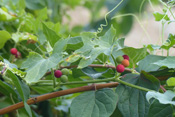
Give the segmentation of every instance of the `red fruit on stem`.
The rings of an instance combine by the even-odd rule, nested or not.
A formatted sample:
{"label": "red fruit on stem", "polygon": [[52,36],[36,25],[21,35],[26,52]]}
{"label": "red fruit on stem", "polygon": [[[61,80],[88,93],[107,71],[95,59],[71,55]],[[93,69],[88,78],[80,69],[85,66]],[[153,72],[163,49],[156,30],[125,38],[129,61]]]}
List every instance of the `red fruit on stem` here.
{"label": "red fruit on stem", "polygon": [[128,67],[129,65],[129,61],[126,59],[124,59],[121,64],[125,67]]}
{"label": "red fruit on stem", "polygon": [[10,50],[11,54],[16,55],[18,51],[17,50],[16,48],[13,48]]}
{"label": "red fruit on stem", "polygon": [[118,64],[116,68],[117,72],[121,73],[125,71],[125,67],[121,64],[119,64],[119,66]]}
{"label": "red fruit on stem", "polygon": [[127,55],[123,55],[123,58],[128,60],[129,62],[129,56]]}
{"label": "red fruit on stem", "polygon": [[62,72],[60,70],[56,70],[54,73],[54,75],[56,78],[60,78],[62,76]]}
{"label": "red fruit on stem", "polygon": [[21,52],[20,54],[19,50],[15,56],[17,58],[21,58]]}

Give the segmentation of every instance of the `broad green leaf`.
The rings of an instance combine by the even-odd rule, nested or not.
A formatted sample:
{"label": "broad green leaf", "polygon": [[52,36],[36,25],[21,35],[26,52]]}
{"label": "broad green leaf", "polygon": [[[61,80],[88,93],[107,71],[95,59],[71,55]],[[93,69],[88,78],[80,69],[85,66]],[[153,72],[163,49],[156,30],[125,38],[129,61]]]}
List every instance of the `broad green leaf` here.
{"label": "broad green leaf", "polygon": [[151,98],[156,98],[154,99],[160,100],[158,101],[162,104],[171,104],[175,105],[175,101],[172,99],[175,97],[175,93],[173,91],[169,90],[167,90],[164,94],[157,92],[151,91],[147,92],[146,97],[146,98],[149,102]]}
{"label": "broad green leaf", "polygon": [[141,71],[140,78],[138,82],[138,83],[140,86],[148,88],[154,90],[158,91],[158,90],[160,87],[160,83],[158,79],[154,76],[144,71]]}
{"label": "broad green leaf", "polygon": [[[138,89],[126,86],[127,85],[120,84],[116,89],[116,93],[118,94],[120,98],[119,97],[118,107],[123,116],[124,117],[142,117],[146,115],[148,111],[149,107],[149,103],[147,101],[145,97],[146,96],[146,92]],[[123,78],[121,79],[124,80],[126,82],[136,85],[137,85],[150,89],[158,91],[160,84],[158,79],[153,76],[143,71],[142,70],[141,75],[133,74],[125,74],[127,75]]]}
{"label": "broad green leaf", "polygon": [[175,77],[170,77],[172,78],[169,78],[166,82],[167,85],[170,86],[175,86]]}
{"label": "broad green leaf", "polygon": [[7,67],[11,69],[16,68],[17,69],[18,68],[17,65],[11,63],[6,59],[4,59],[4,64],[5,62],[6,66],[9,66]]}
{"label": "broad green leaf", "polygon": [[150,44],[146,46],[147,48],[147,50],[148,48],[150,52],[154,52],[159,49],[161,48],[159,47],[161,46],[157,45]]}
{"label": "broad green leaf", "polygon": [[29,98],[30,94],[30,90],[28,86],[23,82],[18,79],[18,77],[17,77],[9,70],[7,70],[7,74],[9,78],[11,78],[18,92],[24,103],[24,106],[30,117],[32,117],[32,113],[30,107],[27,103],[27,99]]}
{"label": "broad green leaf", "polygon": [[10,98],[11,98],[16,102],[18,102],[18,96],[12,87],[4,82],[0,80],[0,92],[5,95],[9,97]]}
{"label": "broad green leaf", "polygon": [[35,91],[40,94],[45,94],[49,92],[52,92],[53,90],[53,86],[43,86],[46,88],[44,88],[40,86],[31,86],[31,89]]}
{"label": "broad green leaf", "polygon": [[30,40],[37,41],[38,40],[36,36],[32,34],[25,32],[21,33],[13,33],[12,35],[12,39],[17,43],[24,40]]}
{"label": "broad green leaf", "polygon": [[81,37],[77,36],[78,37],[73,37],[69,39],[68,43],[67,48],[68,49],[76,50],[82,47],[83,45],[83,43]]}
{"label": "broad green leaf", "polygon": [[74,1],[70,0],[72,1],[68,0],[64,0],[65,3],[72,7],[74,7],[80,5],[81,1],[82,0],[72,0]]}
{"label": "broad green leaf", "polygon": [[162,14],[158,12],[154,12],[153,14],[155,18],[155,21],[159,21],[163,19],[168,21],[169,20],[170,20],[167,14]]}
{"label": "broad green leaf", "polygon": [[70,109],[70,111],[71,117],[109,117],[113,112],[116,106],[118,100],[118,96],[112,91],[114,90],[108,89],[101,89],[103,90],[93,91],[86,92],[82,94],[81,94],[75,98],[72,102]]}
{"label": "broad green leaf", "polygon": [[78,67],[78,68],[82,68],[86,67],[94,61],[98,56],[99,55],[102,53],[104,53],[106,55],[110,55],[112,53],[113,49],[113,46],[114,48],[117,44],[113,41],[115,41],[114,38],[116,33],[114,32],[116,32],[114,28],[112,26],[105,34],[104,36],[97,38],[96,39],[96,35],[93,33],[88,32],[84,33],[83,32],[81,36],[84,46],[79,49],[75,51],[75,54],[79,54],[80,55],[82,59],[81,59],[79,64]]}
{"label": "broad green leaf", "polygon": [[43,32],[44,31],[39,31],[38,34],[38,40],[42,46],[47,40],[46,37]]}
{"label": "broad green leaf", "polygon": [[165,80],[169,78],[170,77],[174,77],[175,75],[175,70],[171,69],[166,68],[168,69],[162,69],[155,71],[148,72],[158,78],[160,80]]}
{"label": "broad green leaf", "polygon": [[[53,113],[54,114],[52,111],[52,105],[53,103],[47,100],[45,101],[43,101],[38,104],[38,110],[40,110],[40,114],[35,117],[38,117],[40,116],[45,117],[54,117]],[[36,114],[38,114],[37,112]],[[59,114],[58,116],[60,116]],[[55,109],[55,108],[54,107],[54,109]]]}
{"label": "broad green leaf", "polygon": [[40,55],[36,53],[32,52],[30,54],[27,60],[22,64],[21,68],[26,69],[27,69],[27,73],[25,78],[23,79],[25,79],[27,83],[37,82],[38,80],[42,78],[47,71],[49,69],[54,67],[58,65],[58,63],[62,61],[63,59],[63,55],[62,53],[66,48],[65,49],[67,42],[68,39],[63,39],[61,40],[60,40],[55,44],[52,55],[48,58],[46,59],[44,58]]}
{"label": "broad green leaf", "polygon": [[43,31],[47,39],[52,47],[54,47],[55,43],[62,38],[55,32],[55,31],[51,29],[44,23],[42,23],[43,29]]}
{"label": "broad green leaf", "polygon": [[101,72],[96,71],[94,68],[90,67],[85,67],[87,68],[83,68],[82,71],[82,72],[90,77],[95,79],[100,77],[105,73],[108,71],[108,70]]}
{"label": "broad green leaf", "polygon": [[123,117],[119,109],[117,108],[116,108],[112,115],[109,117]]}
{"label": "broad green leaf", "polygon": [[41,20],[46,20],[48,18],[47,13],[47,7],[46,7],[42,9],[37,12],[38,13],[37,20],[38,18],[41,22]]}
{"label": "broad green leaf", "polygon": [[166,57],[154,55],[149,55],[147,56],[142,60],[140,61],[139,62],[137,70],[140,72],[143,70],[147,72],[154,71],[158,70],[160,67],[160,66],[153,64],[151,64],[159,60],[162,60]]}
{"label": "broad green leaf", "polygon": [[0,9],[0,21],[8,21],[12,20],[16,18],[17,17],[9,14],[7,9],[3,7],[1,8]]}
{"label": "broad green leaf", "polygon": [[41,9],[45,7],[45,2],[42,0],[33,0],[35,1],[31,0],[26,0],[26,6],[28,9],[35,10]]}
{"label": "broad green leaf", "polygon": [[17,75],[21,77],[22,78],[24,78],[26,74],[26,72],[24,72],[15,68],[14,68],[10,70],[12,71],[12,72]]}
{"label": "broad green leaf", "polygon": [[165,66],[169,68],[175,68],[175,56],[169,56],[165,58],[166,59],[160,60],[159,61],[152,63],[159,66],[161,66],[159,67]]}
{"label": "broad green leaf", "polygon": [[81,59],[81,56],[77,54],[72,53],[74,54],[70,55],[67,59],[66,57],[66,62],[68,62],[72,63],[77,61],[77,59],[78,61],[80,57]]}
{"label": "broad green leaf", "polygon": [[172,47],[173,47],[174,44],[175,46],[175,35],[169,34],[168,38],[161,47],[162,48],[168,50]]}
{"label": "broad green leaf", "polygon": [[158,100],[154,100],[154,101],[150,106],[149,111],[147,117],[173,117],[173,110],[171,106],[172,105],[166,104],[160,104]]}
{"label": "broad green leaf", "polygon": [[147,53],[147,49],[145,48],[141,48],[137,49],[132,47],[127,47],[122,49],[123,53],[129,56],[130,60],[129,59],[130,63],[130,67],[136,68],[134,67],[136,67],[136,63],[140,61],[141,60],[146,57]]}
{"label": "broad green leaf", "polygon": [[0,62],[1,64],[0,63],[0,67],[2,63],[1,62],[5,60],[4,59],[1,55],[0,57]]}
{"label": "broad green leaf", "polygon": [[1,31],[0,32],[0,49],[4,47],[4,46],[7,41],[8,40],[12,37],[11,36],[7,31],[3,30]]}

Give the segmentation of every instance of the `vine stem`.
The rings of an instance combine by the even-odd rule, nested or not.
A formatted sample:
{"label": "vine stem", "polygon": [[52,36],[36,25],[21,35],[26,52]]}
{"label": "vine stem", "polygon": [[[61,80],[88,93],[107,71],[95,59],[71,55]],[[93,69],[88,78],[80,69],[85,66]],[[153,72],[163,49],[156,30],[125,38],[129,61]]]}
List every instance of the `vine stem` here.
{"label": "vine stem", "polygon": [[115,65],[116,67],[117,65],[117,64],[113,55],[111,53],[111,56]]}
{"label": "vine stem", "polygon": [[[90,66],[88,67],[101,68],[109,68],[116,69],[116,67],[112,65],[106,65],[96,64],[87,65]],[[79,66],[77,65],[74,65],[70,66],[60,66],[59,68],[61,69],[66,68],[71,69],[72,68],[76,68]],[[125,68],[125,71],[132,72],[132,70],[128,68]],[[44,75],[48,75],[52,73],[51,72],[48,72]]]}
{"label": "vine stem", "polygon": [[166,92],[166,88],[165,90],[164,86],[160,85],[160,88],[165,92]]}
{"label": "vine stem", "polygon": [[128,83],[119,79],[116,79],[116,81],[120,83],[128,86],[134,88],[148,92],[149,91],[154,91],[143,87],[142,87]]}
{"label": "vine stem", "polygon": [[134,14],[130,13],[125,14],[119,15],[118,15],[111,18],[111,20],[115,19],[116,18],[130,16],[132,16],[136,19],[140,26],[143,30],[150,42],[151,44],[151,39],[148,33],[141,22],[140,21],[138,17]]}
{"label": "vine stem", "polygon": [[[163,20],[162,22],[162,32],[161,30],[162,36],[161,34],[162,38],[161,36],[162,40],[162,46],[164,42],[164,26],[165,24]],[[162,48],[162,50],[162,57],[164,53],[163,50]]]}
{"label": "vine stem", "polygon": [[[87,86],[80,87],[64,90],[55,92],[43,95],[37,97],[31,98],[27,100],[27,104],[31,105],[32,104],[33,104],[49,99],[62,96],[66,95],[80,92],[89,91],[96,90],[104,88],[111,88],[116,87],[120,84],[117,82],[111,82],[113,83],[98,84],[94,84]],[[24,103],[23,102],[19,102],[19,103],[12,105],[2,109],[0,109],[0,115],[2,115],[10,112],[20,108],[24,107]]]}
{"label": "vine stem", "polygon": [[[59,87],[65,85],[69,85],[80,84],[95,83],[104,82],[113,81],[117,78],[120,76],[118,76],[116,77],[104,79],[89,80],[85,81],[76,81],[72,82],[62,83],[56,84],[58,88]],[[52,81],[53,82],[52,80],[43,81],[45,80],[40,80],[40,81],[36,83],[30,84],[30,86],[41,86],[39,85],[45,86],[49,86],[53,85]]]}
{"label": "vine stem", "polygon": [[107,24],[101,24],[99,29],[98,27],[97,34],[98,34],[102,32],[103,28],[104,27],[108,25],[107,16],[111,13],[117,8],[121,5],[124,0],[121,0],[116,6],[105,15],[105,23]]}

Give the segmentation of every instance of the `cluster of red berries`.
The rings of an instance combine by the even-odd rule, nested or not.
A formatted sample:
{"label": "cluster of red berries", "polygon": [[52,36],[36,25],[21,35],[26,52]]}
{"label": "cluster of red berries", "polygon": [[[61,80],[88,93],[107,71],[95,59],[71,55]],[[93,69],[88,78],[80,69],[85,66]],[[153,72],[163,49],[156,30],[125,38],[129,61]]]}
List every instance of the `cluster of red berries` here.
{"label": "cluster of red berries", "polygon": [[70,71],[66,68],[65,68],[61,70],[57,70],[54,72],[54,76],[57,78],[60,78],[61,82],[66,83],[64,82],[68,82],[68,77],[67,77],[70,73]]}
{"label": "cluster of red berries", "polygon": [[129,65],[129,56],[128,55],[124,55],[122,56],[118,56],[116,59],[116,60],[118,64],[116,68],[117,72],[121,73],[125,71],[125,67],[128,67]]}
{"label": "cluster of red berries", "polygon": [[21,53],[15,48],[11,48],[10,53],[11,51],[11,54],[15,55],[16,58],[20,58],[21,57]]}

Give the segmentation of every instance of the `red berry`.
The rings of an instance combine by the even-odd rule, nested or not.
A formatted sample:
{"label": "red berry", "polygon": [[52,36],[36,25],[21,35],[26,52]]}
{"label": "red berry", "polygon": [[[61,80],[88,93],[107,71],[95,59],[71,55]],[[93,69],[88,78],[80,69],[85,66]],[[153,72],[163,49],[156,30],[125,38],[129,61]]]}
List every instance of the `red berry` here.
{"label": "red berry", "polygon": [[123,55],[123,58],[128,60],[129,62],[129,56],[127,55]]}
{"label": "red berry", "polygon": [[15,56],[17,58],[21,58],[21,52],[20,54],[19,50]]}
{"label": "red berry", "polygon": [[125,71],[125,67],[121,64],[119,64],[119,66],[118,64],[116,68],[117,72],[121,73]]}
{"label": "red berry", "polygon": [[18,51],[17,50],[16,48],[13,48],[10,50],[11,54],[16,55]]}
{"label": "red berry", "polygon": [[60,70],[56,70],[54,73],[54,75],[56,78],[60,78],[62,76],[62,72]]}
{"label": "red berry", "polygon": [[128,67],[129,65],[129,61],[126,59],[124,59],[121,64],[125,67]]}

